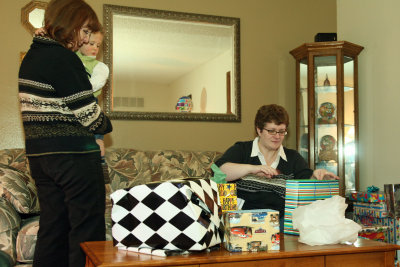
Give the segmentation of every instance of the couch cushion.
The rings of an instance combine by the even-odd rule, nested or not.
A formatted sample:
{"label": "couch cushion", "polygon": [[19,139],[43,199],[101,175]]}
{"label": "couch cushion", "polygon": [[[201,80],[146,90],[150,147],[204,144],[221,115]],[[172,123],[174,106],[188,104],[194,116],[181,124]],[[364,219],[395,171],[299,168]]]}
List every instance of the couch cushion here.
{"label": "couch cushion", "polygon": [[3,164],[8,165],[21,171],[26,174],[29,174],[29,166],[28,161],[26,157],[25,150],[23,149],[2,149],[4,150],[0,150],[0,163]]}
{"label": "couch cushion", "polygon": [[7,165],[0,164],[0,196],[9,201],[19,213],[38,213],[40,209],[38,200],[37,191],[34,181],[29,175],[17,169]]}
{"label": "couch cushion", "polygon": [[144,151],[122,148],[108,148],[106,154],[106,161],[110,170],[110,176],[112,191],[123,188],[126,188],[155,181],[168,180],[178,178],[198,177],[207,178],[212,176],[211,164],[222,154],[215,151],[192,151],[172,150]]}
{"label": "couch cushion", "polygon": [[18,262],[29,263],[33,263],[33,258],[36,245],[37,235],[39,228],[39,216],[36,216],[23,221],[22,226],[18,234],[16,242],[16,246],[17,260]]}
{"label": "couch cushion", "polygon": [[15,210],[7,200],[0,198],[0,249],[10,255],[15,263],[16,257],[16,251],[15,249],[17,233],[20,227],[20,217]]}

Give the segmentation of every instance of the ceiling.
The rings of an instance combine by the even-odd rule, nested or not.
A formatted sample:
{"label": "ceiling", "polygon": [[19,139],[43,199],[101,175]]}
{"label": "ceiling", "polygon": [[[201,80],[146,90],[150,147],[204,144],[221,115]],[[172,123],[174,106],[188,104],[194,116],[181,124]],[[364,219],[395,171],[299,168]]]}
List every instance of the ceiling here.
{"label": "ceiling", "polygon": [[113,65],[115,70],[126,75],[132,76],[138,81],[151,81],[162,84],[168,84],[188,72],[224,53],[233,50],[233,27],[208,23],[193,22],[137,17],[130,15],[115,15],[113,18]]}

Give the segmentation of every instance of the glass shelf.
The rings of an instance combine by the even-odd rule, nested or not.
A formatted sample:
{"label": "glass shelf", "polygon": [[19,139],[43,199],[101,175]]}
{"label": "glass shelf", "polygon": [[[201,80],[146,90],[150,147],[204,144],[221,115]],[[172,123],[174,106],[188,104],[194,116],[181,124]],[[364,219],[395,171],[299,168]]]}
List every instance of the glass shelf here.
{"label": "glass shelf", "polygon": [[[315,124],[319,127],[337,127],[337,124],[330,124],[326,123],[326,124],[321,123],[319,124]],[[344,127],[353,127],[356,125],[352,124],[344,124]],[[308,128],[308,125],[299,125],[300,128]]]}
{"label": "glass shelf", "polygon": [[[337,86],[316,86],[315,88],[315,92],[318,93],[336,93],[337,91]],[[345,86],[344,88],[344,92],[346,92],[354,90],[354,88],[352,87]],[[303,93],[307,93],[308,88],[300,88],[300,92]]]}

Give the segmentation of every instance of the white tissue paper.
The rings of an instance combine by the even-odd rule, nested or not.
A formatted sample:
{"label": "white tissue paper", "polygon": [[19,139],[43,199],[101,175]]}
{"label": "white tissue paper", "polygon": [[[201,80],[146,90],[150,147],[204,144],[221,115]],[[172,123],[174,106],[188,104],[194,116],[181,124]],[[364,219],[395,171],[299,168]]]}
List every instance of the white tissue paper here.
{"label": "white tissue paper", "polygon": [[345,198],[337,195],[324,200],[319,200],[305,206],[300,206],[293,211],[293,227],[300,232],[299,241],[308,245],[319,245],[343,243],[355,243],[358,237],[358,233],[361,229],[360,225],[353,221],[345,218],[345,212],[347,205],[345,202]]}

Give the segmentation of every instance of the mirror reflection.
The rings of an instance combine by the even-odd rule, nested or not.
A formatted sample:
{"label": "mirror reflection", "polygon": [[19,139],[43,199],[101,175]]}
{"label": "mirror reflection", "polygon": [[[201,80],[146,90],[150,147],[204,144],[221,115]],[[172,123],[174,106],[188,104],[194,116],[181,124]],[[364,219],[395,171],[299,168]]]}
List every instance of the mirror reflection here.
{"label": "mirror reflection", "polygon": [[104,23],[105,27],[104,50],[104,62],[110,66],[110,78],[105,90],[105,110],[111,118],[118,119],[188,120],[240,121],[240,88],[239,19],[233,18],[137,8],[108,5],[104,5]]}
{"label": "mirror reflection", "polygon": [[29,15],[29,21],[33,26],[35,28],[39,28],[43,26],[43,23],[45,11],[44,9],[36,8],[30,12]]}

